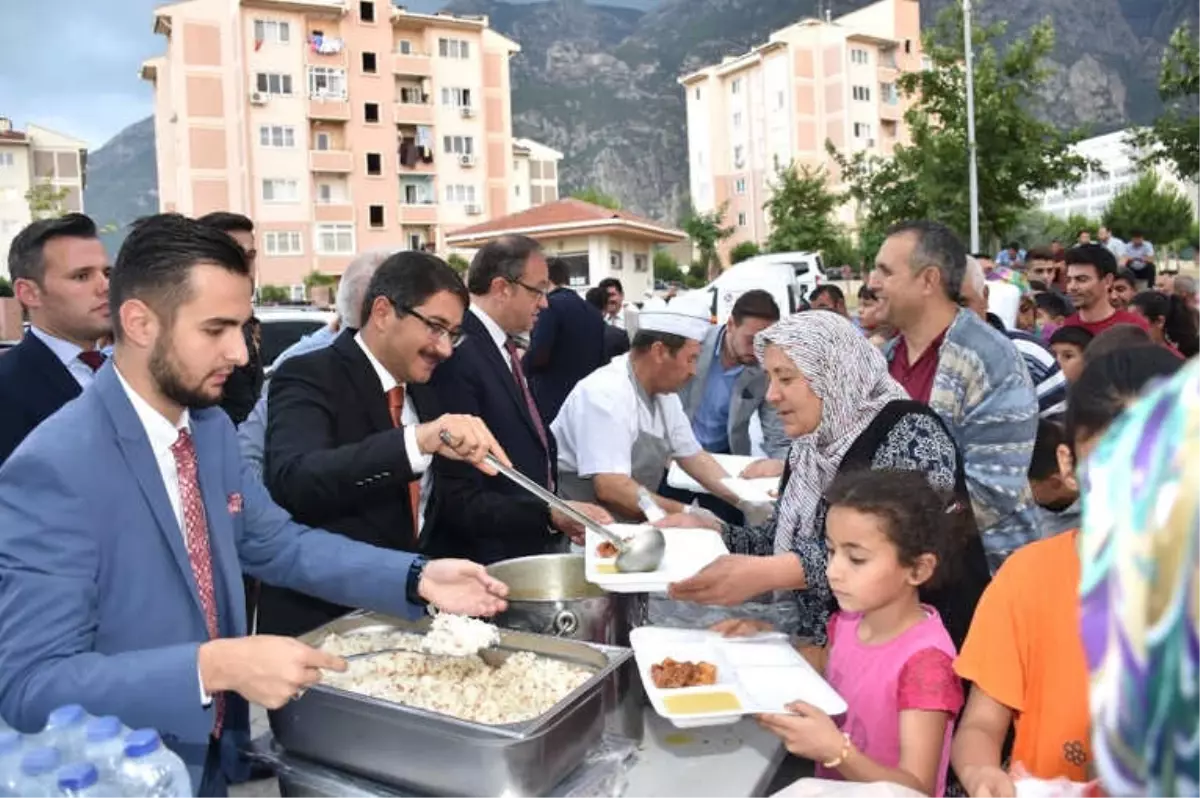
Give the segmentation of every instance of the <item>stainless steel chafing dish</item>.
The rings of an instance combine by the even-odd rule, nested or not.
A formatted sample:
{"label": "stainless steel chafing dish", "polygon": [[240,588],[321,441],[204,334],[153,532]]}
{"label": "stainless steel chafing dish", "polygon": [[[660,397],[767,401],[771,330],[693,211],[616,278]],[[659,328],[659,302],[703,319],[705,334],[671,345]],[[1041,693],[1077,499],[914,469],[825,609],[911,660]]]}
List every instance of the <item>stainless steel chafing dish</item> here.
{"label": "stainless steel chafing dish", "polygon": [[[270,726],[277,741],[289,752],[344,770],[430,795],[535,796],[544,794],[573,770],[599,741],[604,727],[602,688],[612,673],[632,656],[630,650],[508,630],[501,630],[501,645],[580,665],[593,671],[591,678],[539,717],[517,724],[487,725],[385,701],[323,685],[314,686],[301,697],[270,713]],[[411,622],[373,613],[355,613],[326,625],[300,638],[317,646],[330,634],[391,630],[424,633],[429,621]]]}

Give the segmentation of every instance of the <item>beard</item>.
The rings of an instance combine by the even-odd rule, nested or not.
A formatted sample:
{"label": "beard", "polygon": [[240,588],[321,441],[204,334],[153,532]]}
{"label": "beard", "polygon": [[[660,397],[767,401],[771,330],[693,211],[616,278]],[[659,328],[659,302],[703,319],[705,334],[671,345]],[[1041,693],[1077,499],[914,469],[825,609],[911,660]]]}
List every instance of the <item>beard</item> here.
{"label": "beard", "polygon": [[188,387],[175,361],[168,343],[161,336],[155,343],[149,362],[151,375],[163,395],[180,406],[199,409],[217,405],[223,397],[223,392],[219,391],[215,396],[203,392],[200,386]]}

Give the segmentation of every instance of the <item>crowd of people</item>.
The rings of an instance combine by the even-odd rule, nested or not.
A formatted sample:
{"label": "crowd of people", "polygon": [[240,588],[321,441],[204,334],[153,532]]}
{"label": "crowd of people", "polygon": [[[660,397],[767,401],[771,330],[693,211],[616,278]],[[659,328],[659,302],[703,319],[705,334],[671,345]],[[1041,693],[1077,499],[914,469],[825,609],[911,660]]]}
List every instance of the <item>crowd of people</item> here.
{"label": "crowd of people", "polygon": [[[487,617],[504,609],[506,590],[484,566],[520,556],[578,550],[584,529],[495,472],[494,457],[602,523],[663,515],[658,525],[718,530],[731,552],[670,589],[668,605],[717,613],[725,635],[782,628],[850,706],[837,720],[802,702],[759,721],[827,779],[886,783],[921,794],[1015,795],[1023,778],[1055,783],[1065,795],[1095,780],[1110,794],[1197,794],[1196,510],[1197,380],[1195,282],[1179,276],[1165,290],[1137,291],[1157,280],[1152,246],[1137,237],[1119,249],[1110,235],[1067,248],[970,256],[952,230],[931,221],[902,222],[887,232],[853,317],[838,286],[820,285],[801,312],[785,316],[767,290],[745,291],[720,326],[682,298],[629,311],[619,281],[607,280],[579,296],[565,266],[526,236],[504,236],[477,250],[464,279],[431,252],[364,252],[350,263],[337,286],[336,320],[263,365],[253,322],[254,222],[234,213],[192,219],[165,213],[134,223],[112,267],[90,219],[78,214],[33,223],[14,240],[8,264],[31,330],[0,362],[0,711],[9,725],[33,732],[51,709],[67,702],[161,731],[207,796],[246,776],[247,701],[277,708],[345,663],[294,639],[359,606],[414,618],[427,606]],[[777,479],[777,500],[767,516],[738,498],[718,457],[754,455],[741,477]],[[674,462],[706,491],[697,495],[669,487],[664,474]]]}

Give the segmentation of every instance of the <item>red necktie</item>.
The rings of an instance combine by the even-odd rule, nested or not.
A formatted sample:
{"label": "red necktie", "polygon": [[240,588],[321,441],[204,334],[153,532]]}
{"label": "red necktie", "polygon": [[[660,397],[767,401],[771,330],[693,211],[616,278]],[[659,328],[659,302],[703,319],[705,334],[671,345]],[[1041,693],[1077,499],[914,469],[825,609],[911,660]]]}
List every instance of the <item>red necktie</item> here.
{"label": "red necktie", "polygon": [[519,389],[524,399],[537,434],[547,454],[547,487],[552,491],[556,490],[553,479],[553,472],[549,460],[550,449],[545,429],[534,399],[524,375],[516,344],[512,339],[508,339],[505,346],[510,357],[511,369]]}
{"label": "red necktie", "polygon": [[85,350],[78,353],[78,359],[87,365],[95,372],[102,366],[106,359],[105,355],[101,352],[97,350]]}
{"label": "red necktie", "polygon": [[[179,436],[171,448],[177,467],[186,546],[190,563],[204,613],[209,639],[215,639],[219,636],[211,554],[206,516],[199,484],[196,452],[189,432],[185,429],[179,431]],[[223,725],[225,706],[223,693],[213,696],[215,707],[215,720],[212,735],[219,738]]]}
{"label": "red necktie", "polygon": [[[387,392],[388,408],[394,427],[402,427],[402,418],[405,394],[405,388],[399,385],[394,387]],[[415,478],[409,482],[408,488],[412,521],[412,532],[414,541],[419,539],[420,485],[420,478]]]}

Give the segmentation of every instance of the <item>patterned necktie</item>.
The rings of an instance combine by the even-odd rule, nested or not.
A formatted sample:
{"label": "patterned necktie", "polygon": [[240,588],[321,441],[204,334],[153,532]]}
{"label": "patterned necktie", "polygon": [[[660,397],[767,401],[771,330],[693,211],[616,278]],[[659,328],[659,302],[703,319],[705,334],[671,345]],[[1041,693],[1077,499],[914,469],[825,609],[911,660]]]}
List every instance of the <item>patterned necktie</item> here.
{"label": "patterned necktie", "polygon": [[547,454],[547,487],[552,491],[556,490],[549,458],[550,449],[545,428],[536,404],[524,375],[516,343],[511,338],[506,341],[505,347],[510,357],[511,369],[519,390],[525,402],[536,432]]}
{"label": "patterned necktie", "polygon": [[[218,621],[208,527],[199,483],[196,451],[190,433],[183,428],[171,449],[178,472],[180,497],[187,552],[204,613],[209,639],[215,639],[219,636]],[[215,708],[214,737],[219,737],[223,726],[225,707],[224,694],[217,694],[214,698]]]}
{"label": "patterned necktie", "polygon": [[[393,426],[398,428],[402,426],[402,418],[405,395],[405,388],[398,384],[387,392],[388,407]],[[412,532],[414,542],[419,540],[420,486],[420,477],[409,481],[408,488],[412,522]]]}
{"label": "patterned necktie", "polygon": [[101,352],[97,350],[86,350],[79,353],[77,358],[91,368],[93,372],[97,371],[104,363],[106,359],[105,355]]}

